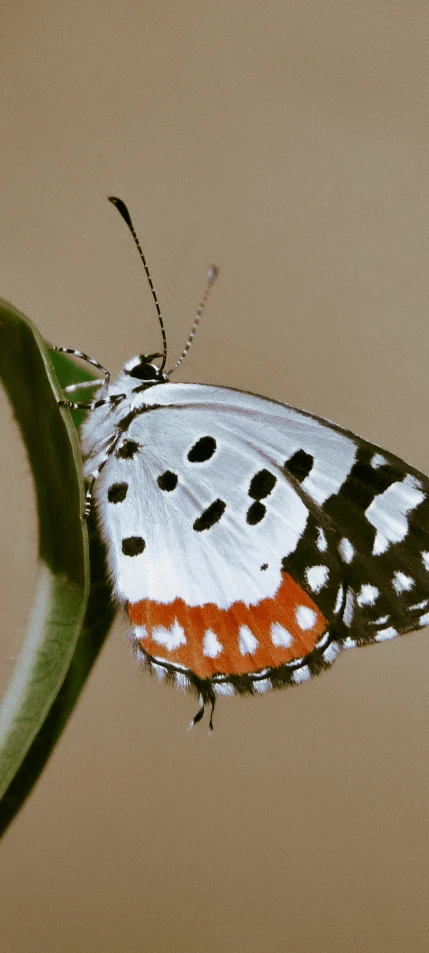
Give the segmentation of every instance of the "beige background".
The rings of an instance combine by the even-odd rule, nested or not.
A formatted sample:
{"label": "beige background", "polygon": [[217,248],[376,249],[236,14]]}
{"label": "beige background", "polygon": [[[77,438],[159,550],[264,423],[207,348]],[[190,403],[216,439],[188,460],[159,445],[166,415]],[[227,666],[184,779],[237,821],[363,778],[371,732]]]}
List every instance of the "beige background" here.
{"label": "beige background", "polygon": [[[139,2],[6,0],[1,8],[0,292],[30,316],[49,340],[91,352],[115,372],[132,353],[158,348],[159,336],[144,276],[125,226],[104,196],[113,192],[128,201],[164,306],[172,361],[183,347],[211,260],[222,269],[195,346],[178,379],[230,384],[291,402],[336,420],[429,471],[428,425],[428,7],[424,0],[337,0]],[[214,737],[208,739],[205,725],[186,733],[196,702],[143,677],[132,662],[118,621],[68,729],[36,790],[3,842],[0,878],[2,949],[9,953],[165,953],[284,953],[427,953],[429,921],[428,765],[429,747],[429,651],[427,630],[385,645],[345,654],[327,676],[293,691],[219,703]],[[34,584],[36,540],[31,481],[25,456],[2,397],[2,545],[1,656],[3,679],[17,650]]]}

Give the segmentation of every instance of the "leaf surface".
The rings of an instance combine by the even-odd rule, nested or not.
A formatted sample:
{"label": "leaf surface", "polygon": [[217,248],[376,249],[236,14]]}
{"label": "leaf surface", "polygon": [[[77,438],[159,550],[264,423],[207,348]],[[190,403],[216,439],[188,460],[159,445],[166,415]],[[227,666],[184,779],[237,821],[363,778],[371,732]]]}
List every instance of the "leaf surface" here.
{"label": "leaf surface", "polygon": [[[21,806],[39,775],[72,710],[110,627],[114,615],[105,568],[104,551],[92,519],[88,524],[79,520],[85,494],[78,435],[70,413],[58,407],[55,399],[61,396],[60,385],[91,379],[92,375],[64,356],[49,349],[32,323],[6,302],[0,300],[0,373],[25,445],[34,480],[39,527],[39,570],[33,606],[17,663],[0,706],[0,833],[4,831]],[[89,553],[88,530],[91,538],[91,560]],[[81,399],[88,400],[87,390],[82,392]],[[80,400],[78,391],[72,399]]]}

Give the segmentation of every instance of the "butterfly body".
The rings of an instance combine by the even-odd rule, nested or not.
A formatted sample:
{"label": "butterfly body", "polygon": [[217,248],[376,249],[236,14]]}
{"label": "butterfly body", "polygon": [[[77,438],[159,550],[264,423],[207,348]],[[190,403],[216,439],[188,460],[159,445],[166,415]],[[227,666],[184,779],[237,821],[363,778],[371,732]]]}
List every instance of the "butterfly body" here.
{"label": "butterfly body", "polygon": [[[60,400],[64,407],[91,411],[82,429],[82,442],[87,489],[84,516],[89,512],[94,494],[115,596],[127,610],[136,657],[160,677],[199,692],[202,705],[192,723],[201,719],[205,703],[236,692],[262,693],[271,688],[300,683],[330,666],[343,648],[384,641],[429,624],[429,478],[391,454],[324,419],[273,400],[229,388],[206,385],[172,383],[164,370],[168,353],[165,328],[151,276],[127,208],[120,198],[110,197],[133,235],[150,286],[163,339],[163,353],[131,357],[113,385],[108,370],[84,353],[60,347],[102,370],[101,389],[89,405]],[[213,266],[188,342],[172,373],[187,354],[217,271]],[[160,368],[152,360],[162,358]]]}

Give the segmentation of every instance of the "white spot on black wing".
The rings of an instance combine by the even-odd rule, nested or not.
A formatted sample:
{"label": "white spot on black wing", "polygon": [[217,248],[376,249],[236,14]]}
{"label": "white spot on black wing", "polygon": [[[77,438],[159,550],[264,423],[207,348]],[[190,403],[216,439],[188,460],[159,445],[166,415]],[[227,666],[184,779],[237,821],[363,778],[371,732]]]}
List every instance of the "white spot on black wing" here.
{"label": "white spot on black wing", "polygon": [[355,551],[353,545],[347,537],[343,537],[338,545],[338,549],[341,556],[343,560],[346,564],[350,564],[353,559]]}
{"label": "white spot on black wing", "polygon": [[352,590],[348,589],[346,596],[346,600],[342,619],[345,625],[349,628],[351,625],[354,613],[355,606],[355,602],[354,595]]}
{"label": "white spot on black wing", "polygon": [[338,590],[334,608],[334,614],[337,615],[340,611],[343,605],[344,595],[344,590],[343,585],[340,585],[339,589]]}
{"label": "white spot on black wing", "polygon": [[360,607],[367,606],[373,606],[376,600],[379,595],[379,591],[378,587],[368,583],[363,583],[357,597],[357,602]]}
{"label": "white spot on black wing", "polygon": [[383,630],[379,630],[375,636],[375,641],[379,642],[389,640],[394,638],[398,635],[398,631],[393,627],[391,626]]}
{"label": "white spot on black wing", "polygon": [[307,568],[305,572],[305,578],[311,590],[317,593],[326,585],[329,575],[329,570],[327,566],[323,565],[316,565]]}
{"label": "white spot on black wing", "polygon": [[311,671],[307,665],[304,665],[292,672],[292,680],[297,684],[305,681],[311,679]]}
{"label": "white spot on black wing", "polygon": [[253,685],[254,691],[261,694],[271,689],[272,687],[272,681],[266,678],[264,679],[254,679],[252,683]]}
{"label": "white spot on black wing", "polygon": [[395,590],[399,594],[403,592],[408,591],[414,586],[414,579],[400,571],[395,571],[393,575],[392,583]]}
{"label": "white spot on black wing", "polygon": [[383,456],[377,452],[372,457],[370,462],[372,467],[376,469],[383,465],[387,464],[387,462],[384,456]]}
{"label": "white spot on black wing", "polygon": [[328,545],[326,537],[324,532],[322,528],[318,527],[317,530],[317,540],[316,544],[319,551],[326,552]]}
{"label": "white spot on black wing", "polygon": [[423,601],[416,604],[412,605],[409,607],[410,611],[416,611],[426,607],[428,603],[428,599],[423,600]]}
{"label": "white spot on black wing", "polygon": [[324,661],[328,664],[332,664],[335,660],[340,652],[340,648],[337,642],[331,642],[328,646],[323,653],[323,657]]}

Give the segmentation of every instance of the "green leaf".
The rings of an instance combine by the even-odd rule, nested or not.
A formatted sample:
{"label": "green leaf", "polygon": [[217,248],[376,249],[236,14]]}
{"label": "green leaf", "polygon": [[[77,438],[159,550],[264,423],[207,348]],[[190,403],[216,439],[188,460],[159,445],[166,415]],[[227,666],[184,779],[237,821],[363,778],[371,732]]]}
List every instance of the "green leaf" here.
{"label": "green leaf", "polygon": [[[77,431],[69,412],[59,408],[55,400],[62,395],[56,373],[63,384],[91,379],[91,375],[48,347],[30,321],[9,304],[0,300],[0,374],[22,434],[34,478],[39,525],[39,571],[35,600],[18,660],[0,707],[0,835],[21,806],[42,769],[72,710],[111,625],[114,613],[105,568],[104,551],[93,522],[88,525],[80,520],[84,495],[84,485]],[[88,529],[91,543],[91,561],[89,556]]]}

